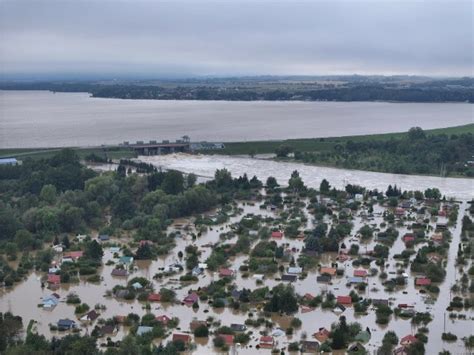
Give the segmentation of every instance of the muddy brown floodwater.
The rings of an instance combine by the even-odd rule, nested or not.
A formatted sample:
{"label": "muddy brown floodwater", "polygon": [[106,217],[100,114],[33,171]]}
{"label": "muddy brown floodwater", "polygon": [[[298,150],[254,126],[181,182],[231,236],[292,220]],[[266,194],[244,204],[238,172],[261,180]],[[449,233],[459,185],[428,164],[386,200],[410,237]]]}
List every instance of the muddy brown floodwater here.
{"label": "muddy brown floodwater", "polygon": [[[199,281],[191,284],[183,284],[167,279],[163,281],[153,280],[153,276],[162,268],[178,260],[178,251],[183,251],[187,245],[195,244],[201,252],[200,260],[205,261],[212,251],[206,244],[218,242],[220,234],[230,230],[230,226],[249,213],[276,217],[276,213],[260,209],[258,205],[239,203],[242,213],[232,217],[228,222],[211,228],[195,241],[183,231],[183,237],[176,239],[176,246],[172,252],[155,260],[135,262],[135,271],[127,278],[119,278],[111,276],[114,265],[104,265],[110,260],[114,260],[112,251],[106,247],[100,274],[102,279],[99,283],[80,282],[76,284],[63,285],[58,289],[62,302],[50,312],[37,306],[43,297],[49,296],[53,291],[41,288],[40,273],[33,272],[23,281],[13,287],[0,289],[0,312],[10,311],[23,317],[26,325],[31,318],[37,321],[36,330],[48,337],[64,334],[50,331],[49,326],[62,318],[78,319],[74,314],[74,307],[63,302],[67,294],[73,292],[78,294],[82,301],[92,307],[98,303],[107,306],[100,316],[105,319],[134,312],[142,316],[149,311],[157,316],[162,315],[179,318],[181,331],[189,331],[189,324],[193,319],[204,320],[211,316],[228,326],[232,323],[244,323],[249,315],[229,308],[215,310],[202,301],[198,310],[183,305],[152,303],[152,310],[144,310],[144,304],[137,301],[122,301],[112,297],[105,297],[106,291],[117,285],[124,285],[133,277],[142,276],[152,281],[156,291],[165,286],[176,291],[178,300],[183,299],[191,289],[206,286],[212,280],[218,280],[218,274],[207,271],[199,277]],[[468,312],[466,320],[451,320],[446,315],[446,331],[458,335],[458,341],[448,343],[441,340],[447,306],[450,300],[450,287],[454,283],[456,250],[460,241],[461,223],[467,204],[462,202],[456,226],[450,229],[453,236],[448,256],[446,280],[440,284],[440,292],[438,296],[421,293],[414,285],[415,274],[411,274],[407,285],[392,292],[386,292],[379,276],[368,277],[368,286],[362,297],[390,300],[392,308],[401,303],[412,304],[417,312],[429,312],[435,318],[429,325],[429,337],[426,354],[436,354],[444,348],[454,354],[467,354],[461,338],[472,334],[472,312]],[[379,346],[386,331],[394,330],[399,338],[416,332],[410,321],[392,315],[388,326],[378,326],[375,321],[375,312],[370,308],[367,315],[357,315],[350,306],[343,314],[349,322],[359,322],[364,330],[367,326],[373,335],[365,348],[373,354]],[[337,322],[340,315],[332,311],[318,308],[309,312],[298,311],[296,315],[302,322],[302,327],[296,330],[292,336],[275,336],[277,347],[282,348],[294,341],[298,341],[306,334],[309,341],[314,339],[310,336],[321,327],[330,328],[332,323]],[[297,293],[303,295],[307,293],[318,295],[331,291],[337,296],[348,295],[353,288],[347,286],[347,278],[353,275],[352,260],[337,263],[345,270],[344,276],[335,278],[330,286],[316,282],[317,271],[311,271],[305,279],[293,283]],[[399,230],[399,237],[391,248],[385,272],[393,276],[398,268],[392,256],[406,249],[400,237],[409,230],[403,225]],[[376,205],[373,220],[365,220],[360,214],[354,217],[353,234],[366,223],[375,223],[379,226],[384,219],[379,215],[385,208]],[[248,346],[233,350],[240,354],[269,353],[269,350],[256,350],[260,329],[249,328],[254,334]],[[211,339],[196,339],[196,354],[205,354],[216,352]],[[252,277],[244,278],[239,271],[234,281],[239,289],[260,287]],[[273,331],[278,328],[287,329],[291,318],[276,315],[271,318],[274,323]],[[278,244],[287,243],[298,251],[293,254],[296,260],[303,245],[303,241],[284,238]],[[248,255],[239,255],[229,260],[232,269],[237,270],[248,259]],[[335,253],[326,253],[321,258],[321,264],[328,265],[336,260]],[[266,278],[262,286],[272,287],[279,284],[278,273],[273,277]],[[180,226],[191,223],[191,219],[179,219],[171,226],[169,231],[177,230]],[[374,239],[362,245],[360,252],[371,250],[377,244]],[[121,339],[129,330],[122,326],[119,332],[110,337],[115,340]],[[440,217],[430,220],[430,227],[446,220]],[[81,333],[85,334],[93,330],[91,326],[82,328]],[[354,237],[350,236],[343,241],[349,246]],[[112,239],[117,244],[126,243],[126,240]],[[312,227],[312,220],[308,219],[307,229]],[[227,242],[236,241],[235,237]]]}

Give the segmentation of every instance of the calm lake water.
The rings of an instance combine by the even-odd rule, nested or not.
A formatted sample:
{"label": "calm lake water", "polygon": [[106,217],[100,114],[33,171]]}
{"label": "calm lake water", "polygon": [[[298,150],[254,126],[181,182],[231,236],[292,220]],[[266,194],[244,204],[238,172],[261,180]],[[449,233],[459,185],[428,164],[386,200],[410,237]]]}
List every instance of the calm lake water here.
{"label": "calm lake water", "polygon": [[224,141],[261,140],[356,135],[405,131],[415,125],[425,129],[461,125],[473,122],[473,105],[461,103],[426,104],[422,103],[353,102],[251,102],[127,100],[92,98],[86,93],[55,93],[44,91],[0,91],[0,148],[34,147],[84,146],[120,143],[124,141],[175,139],[188,134],[193,140]]}

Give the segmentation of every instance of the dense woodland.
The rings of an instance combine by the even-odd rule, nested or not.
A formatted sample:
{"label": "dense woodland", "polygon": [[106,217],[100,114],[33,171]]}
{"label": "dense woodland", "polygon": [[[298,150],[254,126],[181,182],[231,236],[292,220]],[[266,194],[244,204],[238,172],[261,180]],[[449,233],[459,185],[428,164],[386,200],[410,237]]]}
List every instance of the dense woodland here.
{"label": "dense woodland", "polygon": [[93,97],[131,99],[174,100],[189,100],[264,101],[387,101],[410,102],[474,102],[474,79],[468,78],[437,80],[426,78],[419,80],[384,77],[355,77],[316,78],[308,81],[298,77],[291,80],[276,78],[265,80],[260,80],[248,78],[206,79],[180,80],[169,82],[165,81],[123,82],[118,83],[90,82],[36,82],[26,83],[6,82],[0,84],[0,89],[11,90],[48,90],[56,92],[90,92]]}
{"label": "dense woodland", "polygon": [[[474,165],[471,161],[474,154],[474,137],[471,133],[448,136],[444,134],[436,135],[428,135],[419,128],[412,128],[406,137],[387,140],[380,140],[348,141],[335,145],[333,149],[317,152],[294,151],[294,159],[302,162],[334,166],[345,168],[405,174],[423,174],[447,176],[461,176],[474,177]],[[282,145],[275,152],[279,158],[286,158],[293,150],[290,145]]]}
{"label": "dense woodland", "polygon": [[[130,170],[121,164],[116,171],[99,175],[81,164],[77,155],[71,150],[64,150],[49,159],[26,159],[21,166],[0,166],[0,249],[13,261],[19,251],[25,251],[18,270],[14,270],[0,260],[0,282],[10,285],[19,280],[33,267],[45,271],[52,259],[51,249],[42,250],[45,243],[61,243],[69,245],[68,236],[93,231],[109,235],[121,233],[138,241],[144,239],[155,242],[154,255],[167,253],[174,245],[173,235],[166,235],[165,230],[173,218],[177,218],[207,211],[220,204],[232,201],[234,197],[245,197],[251,188],[261,187],[262,183],[255,178],[249,180],[246,176],[234,180],[227,171],[218,171],[214,180],[204,184],[196,185],[196,177],[192,174],[185,176],[177,171],[162,172],[150,165],[138,164],[135,168],[148,174],[127,174]],[[86,276],[102,254],[95,241],[88,240],[76,246],[90,251],[85,263],[79,266],[79,273]],[[67,269],[61,278],[68,279],[76,270],[69,274]],[[34,252],[35,258],[28,257],[28,251]]]}

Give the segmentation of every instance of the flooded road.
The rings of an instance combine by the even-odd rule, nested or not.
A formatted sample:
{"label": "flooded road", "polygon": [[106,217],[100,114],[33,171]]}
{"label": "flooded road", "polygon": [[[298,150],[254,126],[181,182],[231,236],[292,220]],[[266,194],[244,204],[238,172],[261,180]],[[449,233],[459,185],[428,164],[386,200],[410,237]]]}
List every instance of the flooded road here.
{"label": "flooded road", "polygon": [[[75,293],[92,308],[98,303],[107,307],[100,311],[102,318],[107,319],[120,315],[125,316],[132,312],[141,315],[151,312],[156,316],[165,315],[179,318],[178,332],[189,332],[189,323],[194,320],[205,320],[211,317],[228,326],[232,323],[243,324],[248,317],[248,311],[258,315],[258,310],[251,306],[247,312],[226,308],[216,309],[201,300],[198,310],[179,304],[152,303],[150,311],[145,309],[145,304],[137,300],[126,301],[104,295],[116,285],[125,285],[132,277],[141,276],[151,280],[156,291],[163,287],[173,289],[177,295],[177,300],[181,300],[192,290],[207,286],[211,281],[220,279],[216,273],[206,270],[197,282],[187,283],[176,281],[183,272],[160,281],[152,277],[166,266],[181,261],[177,255],[189,245],[196,245],[201,254],[199,260],[204,263],[214,249],[208,246],[222,243],[221,233],[232,231],[232,226],[248,213],[277,219],[279,213],[260,209],[259,204],[239,203],[240,213],[233,216],[225,223],[210,228],[194,241],[190,234],[196,232],[193,226],[193,219],[185,218],[177,220],[169,228],[169,232],[182,230],[182,237],[175,238],[176,245],[172,252],[153,261],[135,261],[133,272],[127,277],[112,277],[111,273],[115,266],[106,264],[110,261],[117,262],[113,249],[105,246],[104,265],[100,271],[101,283],[82,282],[63,285],[56,291],[61,297],[61,302],[50,312],[37,306],[43,297],[49,296],[53,291],[41,288],[40,273],[33,273],[24,281],[11,288],[0,289],[0,312],[10,311],[23,317],[25,324],[31,319],[37,320],[36,330],[48,337],[64,334],[49,330],[49,324],[55,324],[59,318],[78,319],[74,313],[74,306],[63,303],[67,294]],[[358,293],[362,298],[385,299],[394,307],[401,303],[410,304],[418,312],[429,312],[435,318],[429,325],[429,340],[426,354],[436,354],[442,349],[449,349],[452,354],[465,354],[465,349],[460,338],[471,335],[473,312],[466,312],[468,320],[446,320],[446,330],[458,335],[458,341],[448,343],[441,340],[446,307],[449,303],[450,288],[454,280],[454,264],[461,231],[460,224],[467,204],[463,203],[460,208],[456,227],[452,228],[453,238],[448,255],[446,280],[439,285],[441,291],[438,296],[420,292],[413,282],[416,275],[409,272],[408,284],[388,292],[382,284],[383,280],[377,276],[369,276],[367,290]],[[296,280],[293,285],[298,294],[323,295],[330,291],[336,296],[346,296],[353,288],[347,283],[355,269],[365,268],[353,266],[351,258],[345,261],[337,261],[335,252],[321,255],[320,265],[328,266],[336,262],[345,275],[335,277],[330,285],[316,282],[317,270],[310,270],[306,278]],[[356,314],[350,305],[343,313],[348,322],[360,322],[363,329],[369,328],[372,335],[365,348],[372,353],[380,346],[386,330],[394,330],[400,338],[417,332],[409,320],[391,315],[389,325],[376,325],[374,308],[369,308],[367,315]],[[290,342],[302,339],[314,340],[311,335],[321,327],[330,328],[341,316],[331,309],[319,308],[309,311],[302,308],[294,315],[302,321],[302,328],[296,328],[292,336],[274,336],[278,348],[286,347]],[[248,261],[248,255],[240,254],[229,259],[230,269],[238,271],[233,281],[238,289],[280,285],[280,273],[266,276],[262,285],[258,285],[253,277],[246,277],[238,269]],[[391,248],[389,256],[383,270],[392,278],[402,266],[392,257],[406,249],[401,237],[409,231],[406,223],[398,226],[399,236]],[[361,214],[354,215],[354,233],[367,223],[374,224],[382,231],[384,206],[374,205],[374,216],[369,220]],[[239,350],[237,354],[269,353],[269,350],[255,350],[262,328],[249,328],[253,333],[249,345]],[[301,240],[284,238],[275,242],[292,250],[292,256],[297,260],[304,244]],[[211,338],[196,340],[196,354],[204,354],[216,351]],[[273,327],[268,330],[273,333],[280,328],[284,330],[288,328],[292,317],[273,315]],[[377,243],[375,237],[361,244],[360,253],[372,250]],[[129,331],[123,325],[118,332],[109,336],[114,340],[119,340]],[[113,238],[110,245],[126,245],[130,240]],[[434,230],[436,223],[447,221],[442,217],[431,218],[429,225]],[[345,244],[359,243],[352,235],[344,239]],[[92,326],[82,326],[81,334],[91,333]],[[311,228],[313,224],[311,218],[304,227]],[[224,242],[235,243],[237,235]],[[376,267],[373,262],[366,270]],[[422,245],[415,245],[415,250],[420,249]],[[106,339],[101,338],[99,344]]]}
{"label": "flooded road", "polygon": [[348,184],[354,184],[381,191],[386,191],[388,185],[396,185],[403,190],[424,190],[428,188],[437,187],[445,196],[463,199],[469,199],[474,198],[474,179],[458,178],[445,178],[425,176],[394,174],[311,166],[298,163],[282,162],[244,157],[213,155],[172,154],[159,156],[140,156],[139,159],[165,169],[173,169],[188,173],[192,173],[205,177],[213,177],[216,170],[225,168],[231,172],[234,177],[242,176],[245,172],[250,178],[255,175],[264,182],[269,175],[275,177],[280,184],[286,185],[292,171],[297,170],[307,186],[318,189],[322,179],[326,179],[337,188],[343,188]]}

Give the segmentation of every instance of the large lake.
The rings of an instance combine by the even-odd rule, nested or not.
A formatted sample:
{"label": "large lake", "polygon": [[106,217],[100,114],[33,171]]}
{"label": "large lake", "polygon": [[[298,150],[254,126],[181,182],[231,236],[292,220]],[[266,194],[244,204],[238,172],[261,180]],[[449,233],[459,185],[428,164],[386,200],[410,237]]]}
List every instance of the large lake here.
{"label": "large lake", "polygon": [[429,103],[345,102],[252,102],[128,100],[92,98],[86,93],[55,93],[44,91],[0,91],[0,148],[33,147],[84,146],[119,143],[123,141],[175,139],[188,134],[192,140],[225,141],[260,140],[321,137],[396,132],[407,130],[414,125],[427,129],[473,123],[473,105],[462,103]]}

